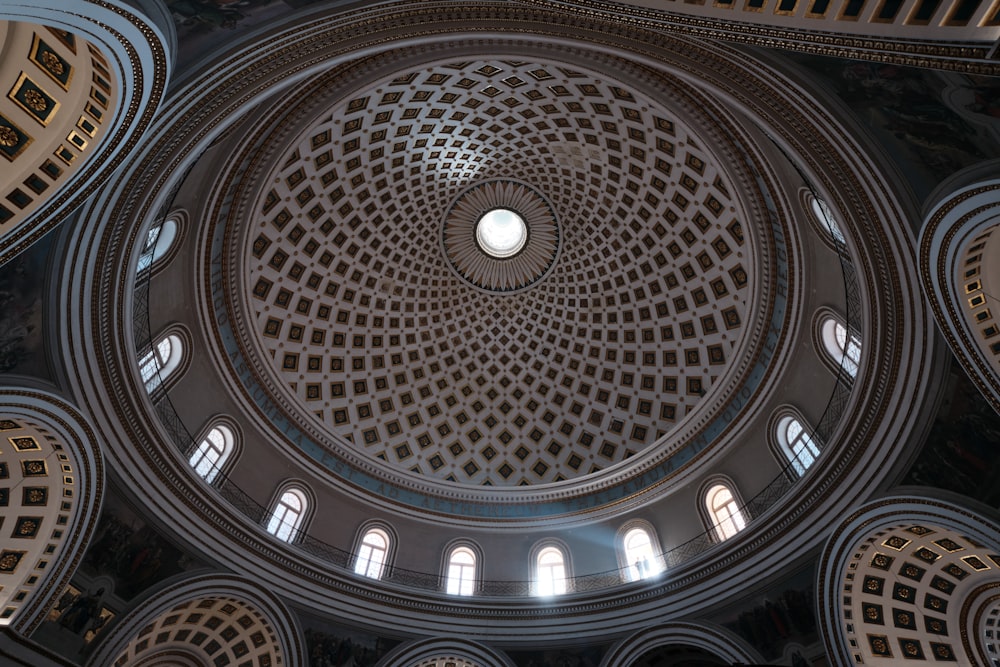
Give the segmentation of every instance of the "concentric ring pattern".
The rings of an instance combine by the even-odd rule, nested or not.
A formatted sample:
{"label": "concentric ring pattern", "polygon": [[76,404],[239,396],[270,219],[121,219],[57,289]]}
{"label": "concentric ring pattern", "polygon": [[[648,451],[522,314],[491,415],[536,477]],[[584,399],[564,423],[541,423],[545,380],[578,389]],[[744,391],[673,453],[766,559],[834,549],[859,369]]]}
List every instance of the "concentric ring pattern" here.
{"label": "concentric ring pattern", "polygon": [[[354,448],[396,469],[468,485],[526,485],[579,477],[613,465],[646,448],[688,414],[726,370],[742,332],[753,281],[744,226],[732,181],[694,131],[663,103],[600,72],[547,60],[482,59],[421,65],[366,85],[326,113],[285,150],[263,182],[244,256],[247,305],[275,374],[303,407]],[[455,199],[476,183],[506,180],[528,183],[549,202],[559,226],[559,254],[543,278],[514,294],[485,293],[452,270],[442,242],[442,226]]]}
{"label": "concentric ring pattern", "polygon": [[[507,179],[501,179],[477,184],[462,193],[448,210],[442,225],[442,242],[444,253],[453,269],[463,278],[475,286],[490,291],[509,293],[527,288],[545,277],[555,264],[559,248],[559,233],[554,211],[545,198],[528,185]],[[516,212],[525,224],[527,237],[522,248],[508,257],[496,258],[482,248],[477,236],[478,225],[485,214],[497,209],[504,209]]]}

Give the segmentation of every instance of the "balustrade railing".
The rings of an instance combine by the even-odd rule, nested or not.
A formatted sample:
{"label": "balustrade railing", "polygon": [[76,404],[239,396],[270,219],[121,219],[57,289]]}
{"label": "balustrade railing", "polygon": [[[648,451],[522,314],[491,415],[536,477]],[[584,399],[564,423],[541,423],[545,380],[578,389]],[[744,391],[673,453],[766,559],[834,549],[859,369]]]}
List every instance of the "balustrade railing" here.
{"label": "balustrade railing", "polygon": [[[155,267],[153,259],[158,238],[148,243],[139,258],[134,293],[134,330],[137,358],[141,358],[154,344],[150,326],[150,279]],[[232,481],[223,470],[217,470],[210,485],[218,495],[251,521],[265,530],[270,520],[270,511]],[[185,458],[189,458],[198,445],[171,402],[168,390],[158,388],[152,397],[156,413],[171,442]],[[748,523],[764,514],[792,489],[799,478],[792,461],[779,474],[740,508]],[[352,568],[357,558],[355,554],[326,543],[292,526],[291,546],[333,567],[355,576]],[[812,429],[813,441],[821,446],[829,440],[840,420],[850,396],[853,379],[842,367],[820,422]],[[668,570],[695,558],[718,544],[717,527],[713,526],[688,541],[660,553],[657,557]],[[849,331],[858,331],[853,322],[861,311],[861,301],[855,273],[842,237],[832,233],[832,221],[828,221],[831,231],[831,238],[837,247],[843,273],[847,310],[845,315]],[[446,579],[439,574],[388,567],[381,580],[421,590],[445,591]],[[575,576],[567,579],[567,591],[594,591],[620,585],[630,580],[628,568],[621,568],[608,571]],[[478,581],[476,595],[503,597],[531,596],[533,588],[532,582],[527,580]],[[171,206],[167,203],[159,211],[154,226],[166,219]],[[161,377],[160,388],[167,387]],[[609,544],[609,550],[617,546]]]}

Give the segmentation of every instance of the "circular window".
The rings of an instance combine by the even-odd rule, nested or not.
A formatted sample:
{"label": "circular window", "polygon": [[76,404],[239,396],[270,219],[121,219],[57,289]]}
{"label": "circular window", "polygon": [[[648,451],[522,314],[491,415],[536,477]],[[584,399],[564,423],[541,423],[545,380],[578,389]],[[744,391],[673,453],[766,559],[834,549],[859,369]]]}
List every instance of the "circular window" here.
{"label": "circular window", "polygon": [[477,223],[475,232],[477,241],[481,249],[490,256],[497,258],[505,258],[517,254],[524,246],[528,237],[528,232],[524,220],[519,214],[512,210],[504,208],[495,208],[486,212]]}

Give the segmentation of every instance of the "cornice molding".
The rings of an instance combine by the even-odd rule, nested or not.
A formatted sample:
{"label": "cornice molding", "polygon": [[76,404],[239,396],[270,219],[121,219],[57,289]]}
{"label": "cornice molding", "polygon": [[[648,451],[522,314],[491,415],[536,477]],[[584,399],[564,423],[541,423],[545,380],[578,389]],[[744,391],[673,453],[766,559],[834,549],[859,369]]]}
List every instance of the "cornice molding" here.
{"label": "cornice molding", "polygon": [[[262,577],[289,599],[369,628],[404,624],[408,632],[482,638],[523,645],[544,638],[569,642],[619,637],[650,622],[693,615],[718,599],[778,573],[798,553],[824,539],[821,528],[877,487],[909,451],[910,437],[932,418],[920,409],[930,398],[943,367],[932,325],[923,326],[925,307],[915,284],[911,237],[895,193],[896,185],[871,177],[878,172],[860,144],[826,111],[806,105],[809,93],[775,73],[763,71],[754,59],[722,45],[703,46],[601,22],[566,21],[556,13],[529,17],[538,22],[516,23],[494,6],[466,11],[449,4],[446,11],[388,16],[379,12],[328,17],[308,29],[296,28],[254,44],[186,88],[171,102],[166,113],[191,129],[186,135],[170,131],[172,123],[157,127],[141,154],[88,207],[72,244],[77,254],[66,259],[63,279],[75,289],[65,295],[62,341],[73,390],[107,432],[116,468],[152,512],[170,517],[183,539],[248,576]],[[845,213],[845,233],[856,241],[853,254],[864,307],[862,382],[845,402],[852,423],[841,423],[828,444],[838,455],[826,457],[796,488],[795,503],[780,503],[754,521],[750,529],[670,572],[662,581],[573,595],[544,606],[533,600],[483,599],[454,601],[439,593],[363,580],[275,542],[208,489],[196,484],[153,415],[134,368],[131,301],[134,261],[143,225],[168,198],[170,188],[212,140],[228,128],[223,120],[278,80],[293,82],[344,60],[401,45],[400,28],[422,37],[469,32],[484,24],[509,28],[521,38],[573,44],[576,39],[592,38],[598,49],[622,53],[653,68],[673,67],[686,78],[704,77],[704,83],[758,122],[829,192],[838,193],[837,209]],[[232,95],[199,96],[209,82],[230,82]],[[612,514],[629,509],[627,502],[610,507]],[[326,50],[317,35],[328,29]],[[381,511],[397,511],[388,503]]]}
{"label": "cornice molding", "polygon": [[114,115],[108,123],[100,146],[74,175],[28,217],[5,234],[0,252],[0,264],[5,263],[57,226],[100,187],[125,160],[155,118],[169,78],[171,53],[159,28],[147,18],[118,0],[82,0],[70,6],[60,0],[38,0],[29,4],[12,0],[1,0],[0,5],[0,20],[18,21],[54,26],[82,36],[108,55],[121,95]]}

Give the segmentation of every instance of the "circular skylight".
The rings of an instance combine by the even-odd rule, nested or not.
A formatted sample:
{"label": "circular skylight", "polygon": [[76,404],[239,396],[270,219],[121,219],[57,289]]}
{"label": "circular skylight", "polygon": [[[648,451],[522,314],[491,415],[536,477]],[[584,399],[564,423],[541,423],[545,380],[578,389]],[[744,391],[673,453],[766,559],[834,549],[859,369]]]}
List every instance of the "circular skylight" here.
{"label": "circular skylight", "polygon": [[485,213],[480,219],[476,226],[476,238],[479,245],[485,253],[496,258],[504,258],[512,256],[519,252],[524,246],[528,237],[527,228],[523,219],[519,214],[512,210],[504,208],[495,208]]}

